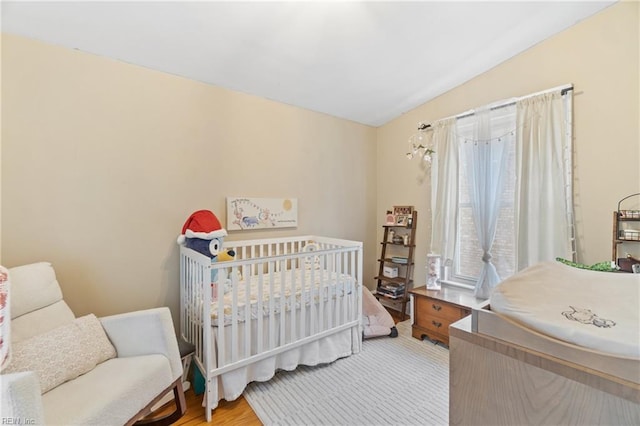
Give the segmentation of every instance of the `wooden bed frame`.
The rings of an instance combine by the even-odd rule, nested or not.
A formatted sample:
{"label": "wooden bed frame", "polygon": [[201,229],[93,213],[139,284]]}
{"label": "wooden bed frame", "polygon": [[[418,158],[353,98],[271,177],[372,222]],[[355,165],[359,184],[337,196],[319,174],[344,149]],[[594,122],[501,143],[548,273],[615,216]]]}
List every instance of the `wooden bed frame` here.
{"label": "wooden bed frame", "polygon": [[640,360],[628,359],[588,350],[550,338],[527,329],[491,311],[488,304],[473,310],[471,315],[450,326],[450,425],[478,424],[495,425],[570,424],[609,425],[640,424]]}

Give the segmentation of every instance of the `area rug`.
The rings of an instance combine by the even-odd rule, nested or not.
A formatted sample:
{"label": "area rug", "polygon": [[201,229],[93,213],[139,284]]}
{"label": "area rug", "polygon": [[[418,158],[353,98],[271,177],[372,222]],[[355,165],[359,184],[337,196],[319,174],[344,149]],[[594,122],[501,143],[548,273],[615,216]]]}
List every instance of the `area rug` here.
{"label": "area rug", "polygon": [[409,320],[398,324],[399,336],[395,338],[383,337],[364,340],[362,352],[326,365],[312,367],[302,366],[291,372],[280,371],[268,382],[254,382],[246,388],[244,396],[261,421],[266,425],[448,425],[449,354],[447,349],[427,341],[420,341],[412,337]]}

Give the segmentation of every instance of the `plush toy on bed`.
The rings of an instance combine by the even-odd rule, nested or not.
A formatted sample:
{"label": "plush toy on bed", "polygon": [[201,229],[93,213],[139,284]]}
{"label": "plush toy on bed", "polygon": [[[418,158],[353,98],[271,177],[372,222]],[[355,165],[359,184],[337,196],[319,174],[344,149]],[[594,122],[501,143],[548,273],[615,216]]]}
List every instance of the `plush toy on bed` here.
{"label": "plush toy on bed", "polygon": [[[195,212],[188,218],[183,226],[181,235],[177,239],[178,245],[184,245],[210,258],[212,262],[232,260],[236,253],[232,250],[222,250],[224,236],[227,236],[227,231],[221,226],[220,222],[213,212],[206,210],[200,210]],[[212,270],[211,280],[213,288],[217,283],[218,269]],[[225,281],[225,292],[228,285]],[[216,293],[214,290],[214,298]]]}

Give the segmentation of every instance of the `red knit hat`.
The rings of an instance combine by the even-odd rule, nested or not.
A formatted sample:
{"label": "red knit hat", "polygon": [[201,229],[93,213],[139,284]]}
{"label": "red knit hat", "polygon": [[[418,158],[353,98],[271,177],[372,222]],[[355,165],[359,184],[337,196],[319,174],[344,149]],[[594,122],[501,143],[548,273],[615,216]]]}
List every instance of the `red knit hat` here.
{"label": "red knit hat", "polygon": [[217,217],[210,210],[200,210],[193,213],[187,220],[183,226],[182,230],[182,234],[178,236],[177,242],[181,245],[185,243],[186,238],[196,238],[210,240],[223,237],[227,235],[227,231],[222,227]]}

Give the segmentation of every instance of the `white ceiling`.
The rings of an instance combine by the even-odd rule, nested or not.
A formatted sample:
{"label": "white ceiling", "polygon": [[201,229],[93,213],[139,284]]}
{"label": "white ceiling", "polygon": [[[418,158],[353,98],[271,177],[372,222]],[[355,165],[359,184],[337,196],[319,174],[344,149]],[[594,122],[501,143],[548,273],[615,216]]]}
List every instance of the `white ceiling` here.
{"label": "white ceiling", "polygon": [[454,2],[449,1],[379,2],[330,1],[316,2],[211,2],[121,2],[8,2],[2,1],[2,31],[20,35],[108,57],[374,126],[379,126],[482,73],[522,51],[596,13],[616,1],[542,1]]}

